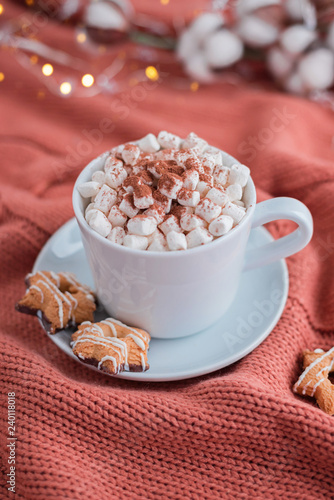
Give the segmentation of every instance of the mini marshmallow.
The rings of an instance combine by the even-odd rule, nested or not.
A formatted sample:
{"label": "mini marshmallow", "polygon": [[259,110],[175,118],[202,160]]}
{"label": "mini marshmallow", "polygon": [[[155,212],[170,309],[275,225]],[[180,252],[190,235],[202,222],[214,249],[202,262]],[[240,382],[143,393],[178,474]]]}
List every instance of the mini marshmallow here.
{"label": "mini marshmallow", "polygon": [[196,155],[192,150],[188,149],[189,150],[179,150],[175,152],[174,157],[173,159],[176,161],[179,166],[183,166],[184,167],[187,160],[198,160],[197,156]]}
{"label": "mini marshmallow", "polygon": [[206,222],[200,217],[196,215],[192,214],[187,214],[183,216],[182,216],[180,220],[180,224],[182,229],[185,231],[189,232],[198,227],[206,227]]}
{"label": "mini marshmallow", "polygon": [[230,171],[231,170],[227,167],[223,166],[216,166],[214,170],[214,175],[215,181],[219,184],[223,186],[227,183],[229,177]]}
{"label": "mini marshmallow", "polygon": [[180,150],[176,149],[164,149],[157,152],[156,155],[157,160],[164,160],[162,161],[174,160],[175,158],[175,154]]}
{"label": "mini marshmallow", "polygon": [[186,250],[187,248],[187,243],[186,236],[182,233],[181,233],[174,231],[169,231],[167,235],[167,242],[169,249],[169,250],[173,251],[182,250]]}
{"label": "mini marshmallow", "polygon": [[115,157],[119,159],[122,159],[122,152],[125,146],[125,144],[122,144],[115,147],[110,150],[110,155]]}
{"label": "mini marshmallow", "polygon": [[100,183],[95,181],[87,181],[89,182],[85,182],[78,186],[78,190],[81,196],[85,198],[90,198],[97,195],[99,191],[100,187]]}
{"label": "mini marshmallow", "polygon": [[146,171],[139,172],[137,175],[142,183],[147,185],[149,186],[153,186],[154,182],[154,176],[150,173],[145,170]]}
{"label": "mini marshmallow", "polygon": [[206,195],[206,198],[212,201],[216,204],[222,207],[227,203],[229,202],[229,199],[226,193],[221,189],[214,187],[210,189]]}
{"label": "mini marshmallow", "polygon": [[96,210],[91,216],[89,220],[89,226],[98,233],[102,236],[105,237],[109,234],[112,228],[112,227],[106,216],[100,211]]}
{"label": "mini marshmallow", "polygon": [[241,185],[236,183],[237,184],[232,184],[227,187],[226,189],[226,193],[229,199],[229,201],[240,201],[242,197],[242,193],[243,194]]}
{"label": "mini marshmallow", "polygon": [[164,210],[165,214],[167,214],[170,212],[171,208],[172,200],[169,198],[168,198],[159,191],[156,190],[153,194],[153,198],[155,203],[158,205]]}
{"label": "mini marshmallow", "polygon": [[147,236],[149,244],[149,245],[154,242],[152,241],[158,240],[162,242],[163,244],[167,245],[165,235],[161,232],[159,228],[157,228],[152,234],[148,235]]}
{"label": "mini marshmallow", "polygon": [[203,198],[197,206],[194,213],[209,223],[214,219],[218,217],[221,213],[221,207],[209,199],[207,198]]}
{"label": "mini marshmallow", "polygon": [[139,186],[143,184],[141,180],[136,176],[131,175],[124,180],[122,188],[123,187],[127,193],[133,193],[136,186]]}
{"label": "mini marshmallow", "polygon": [[241,185],[241,187],[245,187],[247,183],[248,179],[250,175],[250,170],[247,166],[240,164],[234,164],[231,168],[229,175],[229,182],[230,184],[234,184],[236,183]]}
{"label": "mini marshmallow", "polygon": [[148,240],[145,236],[131,235],[127,234],[124,238],[123,242],[123,246],[133,249],[140,250],[146,250],[148,245]]}
{"label": "mini marshmallow", "polygon": [[216,166],[216,157],[212,155],[206,154],[205,154],[201,156],[201,158],[202,166],[208,168],[210,171],[211,174]]}
{"label": "mini marshmallow", "polygon": [[132,169],[132,174],[136,175],[140,173],[141,172],[146,171],[146,168],[144,164],[140,163],[138,164],[133,166]]}
{"label": "mini marshmallow", "polygon": [[236,205],[237,204],[231,203],[227,203],[223,209],[222,212],[224,215],[228,215],[233,218],[234,223],[237,224],[241,221],[244,216],[246,212],[244,208]]}
{"label": "mini marshmallow", "polygon": [[100,211],[94,208],[90,210],[85,214],[85,218],[88,224],[89,224],[90,220],[94,214],[95,213]]}
{"label": "mini marshmallow", "polygon": [[127,165],[134,165],[136,162],[140,155],[140,148],[134,144],[126,144],[123,149],[122,153],[122,157],[124,161]]}
{"label": "mini marshmallow", "polygon": [[208,230],[204,228],[198,227],[190,232],[186,235],[187,247],[188,249],[192,248],[209,243],[213,240],[213,236],[210,234]]}
{"label": "mini marshmallow", "polygon": [[164,163],[163,161],[151,161],[147,166],[147,172],[148,172],[156,179],[160,179],[163,173],[165,164]]}
{"label": "mini marshmallow", "polygon": [[123,168],[123,162],[113,156],[109,156],[106,160],[104,165],[104,169],[105,173],[106,173],[111,170]]}
{"label": "mini marshmallow", "polygon": [[94,203],[95,203],[95,208],[101,211],[106,214],[110,211],[111,207],[116,203],[117,199],[117,192],[106,184],[104,184],[101,188],[98,194],[96,195]]}
{"label": "mini marshmallow", "polygon": [[93,203],[91,203],[86,207],[85,212],[85,216],[86,216],[88,212],[94,209],[95,209],[95,204]]}
{"label": "mini marshmallow", "polygon": [[164,212],[163,208],[156,203],[154,203],[150,208],[144,211],[144,214],[147,216],[154,217],[157,222],[157,224],[161,224],[164,220],[165,216],[165,212]]}
{"label": "mini marshmallow", "polygon": [[185,171],[182,175],[183,183],[183,187],[188,190],[192,190],[196,189],[196,187],[199,181],[199,174],[197,170],[193,169],[190,169]]}
{"label": "mini marshmallow", "polygon": [[200,151],[203,151],[208,144],[205,140],[197,136],[195,133],[192,132],[188,134],[187,138],[183,141],[182,148],[196,148]]}
{"label": "mini marshmallow", "polygon": [[152,153],[159,151],[160,147],[160,146],[155,136],[151,133],[150,133],[138,141],[138,145],[143,152]]}
{"label": "mini marshmallow", "polygon": [[111,188],[115,189],[119,188],[127,177],[127,173],[125,169],[122,167],[117,166],[116,168],[110,169],[106,172],[106,179],[105,177],[106,182]]}
{"label": "mini marshmallow", "polygon": [[158,135],[157,139],[159,143],[162,148],[179,148],[182,142],[181,138],[173,134],[169,133],[165,131],[161,131]]}
{"label": "mini marshmallow", "polygon": [[212,186],[211,184],[203,180],[200,180],[197,185],[196,190],[197,191],[199,192],[201,196],[206,196],[207,192],[208,193]]}
{"label": "mini marshmallow", "polygon": [[130,218],[131,218],[137,215],[139,211],[139,209],[134,205],[133,200],[133,195],[129,193],[123,197],[123,198],[119,206],[119,209],[126,215]]}
{"label": "mini marshmallow", "polygon": [[153,205],[154,201],[152,195],[152,191],[150,187],[146,185],[142,184],[143,185],[139,185],[135,186],[133,196],[134,201],[134,205],[139,209],[146,209]]}
{"label": "mini marshmallow", "polygon": [[233,218],[227,215],[222,215],[217,218],[210,223],[209,227],[209,231],[212,235],[216,237],[221,236],[225,234],[232,229],[233,225]]}
{"label": "mini marshmallow", "polygon": [[112,225],[113,227],[124,226],[126,222],[128,219],[126,215],[122,212],[120,210],[115,204],[110,210],[108,217],[108,219]]}
{"label": "mini marshmallow", "polygon": [[159,252],[168,251],[168,246],[157,240],[155,240],[148,246],[147,250],[150,251],[157,251]]}
{"label": "mini marshmallow", "polygon": [[198,204],[200,200],[200,194],[198,191],[192,190],[188,190],[184,188],[183,188],[179,191],[177,200],[180,205],[185,206],[192,207],[196,207]]}
{"label": "mini marshmallow", "polygon": [[146,216],[142,214],[134,217],[128,221],[127,226],[129,233],[141,236],[147,236],[153,233],[157,228],[157,220],[152,217]]}
{"label": "mini marshmallow", "polygon": [[161,193],[168,198],[172,199],[176,199],[183,185],[183,181],[182,178],[175,174],[171,173],[167,173],[162,175],[158,182],[158,188]]}
{"label": "mini marshmallow", "polygon": [[178,220],[176,216],[174,215],[169,215],[163,223],[159,225],[159,229],[166,235],[171,231],[182,232],[182,230]]}
{"label": "mini marshmallow", "polygon": [[234,204],[241,207],[245,207],[245,203],[241,200],[236,200],[232,202],[234,203]]}
{"label": "mini marshmallow", "polygon": [[114,227],[108,235],[107,238],[110,241],[116,244],[122,245],[125,236],[125,232],[123,228],[121,227]]}
{"label": "mini marshmallow", "polygon": [[149,243],[149,245],[148,250],[153,251],[168,251],[167,241],[165,236],[157,229],[152,235],[148,237]]}
{"label": "mini marshmallow", "polygon": [[94,172],[92,176],[92,181],[97,182],[101,185],[105,183],[105,173],[103,171],[99,170],[99,171]]}

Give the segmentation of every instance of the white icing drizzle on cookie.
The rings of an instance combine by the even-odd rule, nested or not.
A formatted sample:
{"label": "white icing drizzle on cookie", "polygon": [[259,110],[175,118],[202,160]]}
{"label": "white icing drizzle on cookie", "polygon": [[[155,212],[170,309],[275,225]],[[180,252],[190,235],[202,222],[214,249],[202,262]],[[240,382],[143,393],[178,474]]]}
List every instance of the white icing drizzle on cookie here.
{"label": "white icing drizzle on cookie", "polygon": [[87,287],[82,286],[75,278],[75,277],[72,273],[68,272],[60,272],[57,274],[61,275],[69,282],[79,290],[83,292],[88,300],[95,301],[94,297],[91,292],[91,290]]}
{"label": "white icing drizzle on cookie", "polygon": [[105,355],[98,364],[98,369],[101,369],[102,364],[106,361],[108,360],[112,361],[116,372],[117,374],[119,370],[119,365],[117,363],[116,358],[112,357],[113,356]]}
{"label": "white icing drizzle on cookie", "polygon": [[[133,339],[136,344],[143,350],[145,349],[144,335],[136,330],[113,318],[107,318],[99,323],[105,324],[109,329],[113,336],[114,337],[105,337],[104,331],[100,325],[89,322],[82,323],[82,325],[88,325],[80,331],[80,334],[75,341],[71,342],[71,346],[74,351],[77,344],[80,343],[89,342],[96,345],[101,345],[105,347],[111,347],[118,354],[120,361],[124,358],[124,367],[127,371],[129,369],[128,358],[128,351],[127,344],[121,339],[117,337],[117,331],[115,324],[123,327],[130,331],[125,337],[129,337]],[[103,361],[108,359],[113,361],[116,373],[119,373],[121,362],[117,364],[116,359],[112,356],[104,356],[98,364],[98,368],[101,368]],[[145,372],[146,366],[144,353],[140,353],[142,368]]]}
{"label": "white icing drizzle on cookie", "polygon": [[[133,333],[127,335],[127,336],[132,338],[139,347],[143,350],[145,350],[145,344],[144,342],[145,338],[143,334],[135,329],[130,327],[126,325],[120,321],[113,318],[109,318],[105,319],[100,322],[103,323],[110,327],[112,331],[114,336],[117,337],[117,331],[115,327],[115,324],[125,328],[131,332]],[[139,338],[137,337],[141,337],[141,339]]]}
{"label": "white icing drizzle on cookie", "polygon": [[28,288],[30,289],[34,289],[38,291],[41,295],[41,303],[43,303],[44,299],[44,295],[42,290],[41,289],[41,288],[36,285],[33,285]]}
{"label": "white icing drizzle on cookie", "polygon": [[142,368],[144,372],[146,367],[146,366],[144,354],[142,353],[140,353]]}
{"label": "white icing drizzle on cookie", "polygon": [[57,287],[61,286],[60,285],[60,279],[58,275],[53,271],[49,271],[52,278],[56,281]]}
{"label": "white icing drizzle on cookie", "polygon": [[[294,387],[295,392],[299,386],[309,372],[318,364],[324,359],[334,352],[334,347],[332,347],[329,351],[325,352],[322,356],[319,357],[307,367],[304,371],[300,376],[298,380],[295,384]],[[333,365],[333,359],[329,365],[325,367],[326,369],[330,370],[332,365]],[[316,386],[323,382],[323,378],[321,381],[317,382]]]}
{"label": "white icing drizzle on cookie", "polygon": [[314,385],[311,395],[311,397],[313,397],[315,393],[318,386],[326,380],[327,379],[323,378],[321,379]]}

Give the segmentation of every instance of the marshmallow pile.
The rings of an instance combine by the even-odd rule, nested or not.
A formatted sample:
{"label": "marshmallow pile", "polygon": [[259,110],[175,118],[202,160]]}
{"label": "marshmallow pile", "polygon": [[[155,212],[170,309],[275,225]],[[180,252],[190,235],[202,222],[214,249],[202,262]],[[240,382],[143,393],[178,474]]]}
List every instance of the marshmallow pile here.
{"label": "marshmallow pile", "polygon": [[92,176],[91,180],[78,186],[78,190],[82,197],[91,200],[85,211],[85,218],[90,227],[111,242],[134,249],[163,252],[189,249],[206,244],[224,235],[240,222],[245,215],[247,209],[243,201],[243,195],[250,173],[249,167],[236,163],[229,168],[223,164],[222,153],[192,132],[184,139],[162,130],[157,137],[151,133],[137,141],[120,145],[112,149],[104,164],[103,170],[96,171]]}

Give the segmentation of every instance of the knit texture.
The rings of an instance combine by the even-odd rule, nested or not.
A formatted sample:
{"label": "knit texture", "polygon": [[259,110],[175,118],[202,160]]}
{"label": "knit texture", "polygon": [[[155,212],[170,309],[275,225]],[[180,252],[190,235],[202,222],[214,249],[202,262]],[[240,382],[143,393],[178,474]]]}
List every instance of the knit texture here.
{"label": "knit texture", "polygon": [[[128,62],[119,81],[127,84],[120,95],[62,99],[46,91],[36,76],[24,69],[10,52],[2,52],[2,70],[6,78],[1,84],[0,178],[1,182],[0,228],[1,290],[0,352],[1,368],[1,445],[2,499],[13,496],[7,489],[7,393],[16,392],[16,497],[23,499],[247,499],[328,499],[333,497],[334,453],[333,419],[318,409],[314,401],[294,395],[291,388],[301,371],[302,349],[329,348],[334,345],[334,222],[333,113],[308,101],[251,85],[226,83],[192,92],[180,84],[181,70],[169,54],[161,53],[161,80],[141,93],[128,83],[138,49],[127,42]],[[260,200],[275,196],[292,196],[304,202],[314,215],[315,235],[307,248],[287,260],[290,278],[289,297],[282,317],[270,336],[247,357],[229,367],[206,376],[180,382],[158,383],[139,383],[108,377],[91,370],[70,359],[47,338],[36,319],[14,312],[14,305],[24,292],[24,277],[31,269],[40,250],[55,230],[73,216],[71,193],[76,175],[95,155],[125,141],[165,129],[183,136],[193,131],[250,166]],[[74,28],[50,19],[37,36],[45,43],[67,51],[78,57],[94,62],[94,55],[83,52],[74,42]],[[146,1],[137,2],[138,8],[171,21],[174,7]],[[292,223],[280,221],[268,225],[273,237],[282,237],[294,228]],[[18,4],[6,6],[5,16],[30,15]],[[106,66],[122,49],[116,45],[102,60],[101,67]],[[60,67],[56,71],[60,82],[73,70]],[[139,68],[148,63],[139,61]]]}

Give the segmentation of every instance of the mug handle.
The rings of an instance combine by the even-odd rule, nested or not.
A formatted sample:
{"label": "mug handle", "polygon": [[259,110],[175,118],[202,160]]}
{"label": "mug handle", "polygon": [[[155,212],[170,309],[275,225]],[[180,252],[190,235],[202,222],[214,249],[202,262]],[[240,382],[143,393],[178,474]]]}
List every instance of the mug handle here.
{"label": "mug handle", "polygon": [[283,258],[287,257],[296,253],[303,249],[309,242],[313,233],[313,221],[311,213],[303,203],[293,198],[285,197],[278,197],[256,204],[252,229],[269,222],[280,219],[291,220],[297,223],[299,227],[290,234],[279,239],[247,252],[245,264],[243,270],[249,270],[266,265]]}

